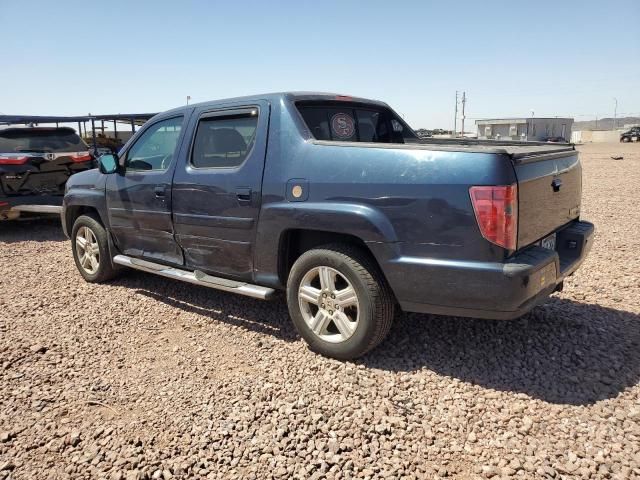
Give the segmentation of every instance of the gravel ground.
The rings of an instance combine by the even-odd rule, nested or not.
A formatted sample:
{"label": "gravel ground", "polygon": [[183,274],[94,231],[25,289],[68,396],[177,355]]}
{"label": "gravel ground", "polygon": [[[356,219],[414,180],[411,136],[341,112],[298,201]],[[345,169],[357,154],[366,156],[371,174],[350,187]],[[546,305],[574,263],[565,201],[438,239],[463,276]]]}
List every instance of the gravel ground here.
{"label": "gravel ground", "polygon": [[[131,271],[107,286],[83,283],[71,259],[70,248],[55,220],[0,224],[0,478],[89,478],[132,479],[186,477],[261,479],[270,478],[640,478],[640,261],[637,253],[640,249],[640,144],[582,146],[584,166],[584,217],[598,224],[597,242],[587,262],[550,301],[520,320],[507,322],[410,315],[395,324],[387,342],[359,362],[339,362],[311,354],[293,330],[283,302],[261,302]],[[611,160],[613,154],[625,155],[622,161]]]}

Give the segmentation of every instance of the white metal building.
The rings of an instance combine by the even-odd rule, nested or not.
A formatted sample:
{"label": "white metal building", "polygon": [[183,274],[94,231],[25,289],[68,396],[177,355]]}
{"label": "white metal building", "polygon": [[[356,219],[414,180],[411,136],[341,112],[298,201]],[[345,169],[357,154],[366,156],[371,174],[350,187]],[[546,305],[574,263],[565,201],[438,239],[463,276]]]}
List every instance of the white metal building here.
{"label": "white metal building", "polygon": [[529,118],[485,119],[476,121],[479,139],[514,140],[545,141],[550,138],[557,137],[563,138],[568,142],[571,137],[571,129],[573,122],[573,118],[551,118],[531,117]]}

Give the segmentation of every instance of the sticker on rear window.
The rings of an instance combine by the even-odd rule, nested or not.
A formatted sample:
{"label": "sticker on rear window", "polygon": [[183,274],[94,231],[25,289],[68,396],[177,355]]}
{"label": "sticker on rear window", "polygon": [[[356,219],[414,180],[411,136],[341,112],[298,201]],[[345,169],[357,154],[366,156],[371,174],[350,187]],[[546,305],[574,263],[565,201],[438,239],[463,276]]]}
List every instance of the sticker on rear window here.
{"label": "sticker on rear window", "polygon": [[353,118],[347,114],[343,113],[337,113],[332,117],[331,122],[331,127],[333,134],[337,137],[341,139],[346,139],[350,138],[354,135],[355,129],[355,123]]}

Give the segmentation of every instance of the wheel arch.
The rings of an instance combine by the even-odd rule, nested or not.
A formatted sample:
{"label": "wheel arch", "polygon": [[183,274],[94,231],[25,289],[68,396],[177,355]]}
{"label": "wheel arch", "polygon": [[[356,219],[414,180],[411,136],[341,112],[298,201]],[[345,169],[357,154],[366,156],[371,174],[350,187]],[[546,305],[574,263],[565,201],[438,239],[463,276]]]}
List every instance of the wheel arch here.
{"label": "wheel arch", "polygon": [[340,244],[355,247],[365,255],[370,258],[383,277],[384,273],[378,261],[366,242],[357,236],[351,234],[332,231],[303,228],[291,228],[282,232],[279,242],[278,249],[278,278],[281,285],[286,285],[289,273],[296,260],[303,254],[312,249],[333,244]]}
{"label": "wheel arch", "polygon": [[63,219],[65,231],[67,232],[67,236],[71,237],[73,226],[78,218],[82,215],[89,214],[93,216],[105,227],[105,224],[101,217],[99,212],[97,208],[92,206],[84,205],[70,205],[65,207],[65,214]]}
{"label": "wheel arch", "polygon": [[345,243],[357,246],[366,254],[372,257],[379,269],[382,261],[378,254],[392,247],[398,240],[394,227],[384,213],[375,207],[354,203],[332,202],[275,202],[263,206],[261,210],[254,251],[254,280],[258,283],[282,289],[286,283],[288,272],[291,266],[301,253],[315,247],[332,243]]}

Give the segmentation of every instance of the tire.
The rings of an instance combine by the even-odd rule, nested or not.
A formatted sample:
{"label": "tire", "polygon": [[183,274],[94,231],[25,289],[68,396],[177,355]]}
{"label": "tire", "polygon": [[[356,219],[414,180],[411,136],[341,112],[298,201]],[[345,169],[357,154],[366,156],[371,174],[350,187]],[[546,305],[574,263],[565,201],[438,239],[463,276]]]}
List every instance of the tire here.
{"label": "tire", "polygon": [[620,140],[622,141],[620,142],[627,143],[631,141],[630,137],[624,137]]}
{"label": "tire", "polygon": [[[75,264],[83,278],[88,282],[93,283],[99,283],[107,281],[115,277],[117,272],[113,267],[110,256],[107,233],[105,229],[99,221],[91,213],[77,218],[72,229],[72,251]],[[86,244],[89,240],[93,247],[89,253],[82,244]],[[79,237],[84,238],[84,242],[80,241]]]}
{"label": "tire", "polygon": [[344,360],[357,358],[379,345],[388,334],[394,317],[395,299],[382,274],[375,263],[358,248],[346,245],[329,245],[306,252],[297,259],[290,272],[287,284],[287,301],[290,315],[297,330],[312,350],[328,357]]}

